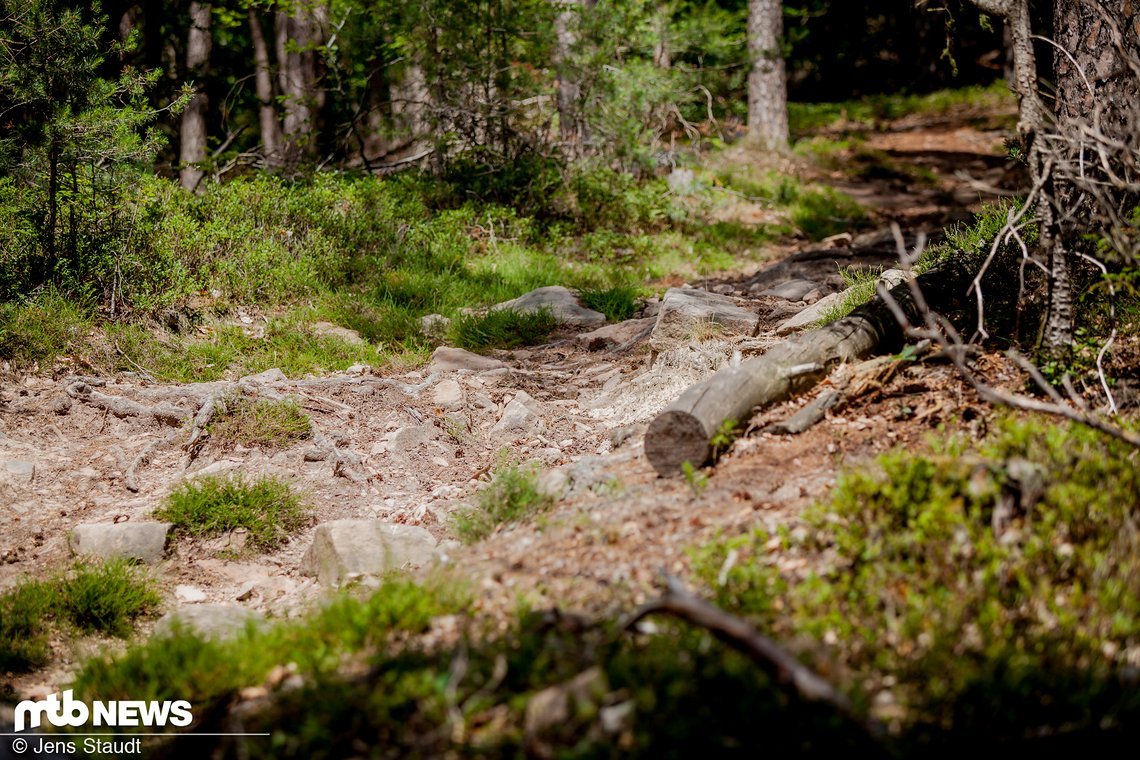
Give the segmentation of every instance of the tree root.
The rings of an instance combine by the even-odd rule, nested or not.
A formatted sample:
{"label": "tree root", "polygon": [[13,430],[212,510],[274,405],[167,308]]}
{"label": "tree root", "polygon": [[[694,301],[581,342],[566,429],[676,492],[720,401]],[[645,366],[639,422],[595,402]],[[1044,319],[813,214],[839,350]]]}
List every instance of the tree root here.
{"label": "tree root", "polygon": [[178,426],[190,415],[188,411],[167,402],[161,402],[154,406],[148,406],[124,397],[113,396],[94,390],[87,381],[76,379],[69,384],[66,389],[67,394],[74,399],[79,400],[105,410],[119,418],[132,417],[152,417],[164,424]]}
{"label": "tree root", "polygon": [[137,478],[138,469],[148,463],[151,457],[159,448],[172,444],[180,436],[180,431],[173,431],[164,438],[155,440],[149,443],[135,458],[127,469],[124,482],[125,487],[133,493],[137,493],[140,489]]}

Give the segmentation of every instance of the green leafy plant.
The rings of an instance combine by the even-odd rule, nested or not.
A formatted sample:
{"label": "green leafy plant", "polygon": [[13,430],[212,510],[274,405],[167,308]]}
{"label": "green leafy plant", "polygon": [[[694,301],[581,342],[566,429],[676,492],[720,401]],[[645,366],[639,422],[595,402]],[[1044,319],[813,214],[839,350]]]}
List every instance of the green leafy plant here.
{"label": "green leafy plant", "polygon": [[694,497],[699,497],[708,486],[708,476],[697,467],[687,460],[682,463],[681,468],[682,476],[686,484],[690,489]]}

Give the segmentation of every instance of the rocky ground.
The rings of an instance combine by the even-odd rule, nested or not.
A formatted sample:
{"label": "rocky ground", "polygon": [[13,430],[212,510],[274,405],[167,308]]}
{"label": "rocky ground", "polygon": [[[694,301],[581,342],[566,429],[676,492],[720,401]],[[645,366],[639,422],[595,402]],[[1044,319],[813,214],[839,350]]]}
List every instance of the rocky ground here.
{"label": "rocky ground", "polygon": [[[889,180],[858,185],[860,200],[875,209],[880,231],[772,253],[773,261],[724,280],[673,288],[625,323],[597,326],[605,319],[576,305],[570,292],[554,288],[526,296],[516,308],[552,307],[563,324],[549,345],[481,356],[444,346],[421,368],[404,372],[360,366],[327,377],[293,380],[274,370],[228,382],[165,386],[128,373],[108,379],[66,374],[5,379],[0,385],[0,589],[68,565],[74,554],[132,554],[149,563],[164,592],[167,612],[203,625],[299,615],[332,586],[391,567],[452,568],[474,585],[477,607],[490,615],[515,610],[519,601],[594,613],[611,612],[654,596],[661,569],[686,576],[689,549],[712,538],[761,526],[795,528],[798,511],[827,492],[839,471],[893,446],[914,444],[933,431],[984,426],[988,414],[955,378],[951,366],[934,361],[842,369],[818,390],[845,383],[844,400],[807,432],[789,437],[758,431],[768,422],[788,417],[810,397],[766,411],[706,479],[661,479],[644,460],[641,437],[649,420],[687,386],[813,322],[829,295],[843,289],[837,266],[890,266],[896,253],[886,222],[901,219],[909,234],[933,230],[990,197],[987,190],[1008,180],[998,133],[936,125],[876,137],[897,160],[929,166],[939,183],[917,189]],[[277,475],[292,482],[312,509],[311,526],[268,555],[248,551],[240,533],[206,541],[172,540],[151,515],[171,490],[190,477],[229,472]],[[211,400],[239,391],[251,396],[295,399],[312,419],[312,437],[279,451],[196,442],[194,419]],[[553,509],[535,519],[502,528],[485,540],[465,547],[456,540],[450,516],[473,503],[505,449],[513,459],[541,463],[541,484],[559,499]],[[82,656],[118,642],[56,642],[56,662],[49,670],[11,680],[18,695],[34,696],[56,691]],[[993,377],[1013,379],[1013,372],[984,356]],[[785,569],[795,571],[802,561],[787,555]]]}

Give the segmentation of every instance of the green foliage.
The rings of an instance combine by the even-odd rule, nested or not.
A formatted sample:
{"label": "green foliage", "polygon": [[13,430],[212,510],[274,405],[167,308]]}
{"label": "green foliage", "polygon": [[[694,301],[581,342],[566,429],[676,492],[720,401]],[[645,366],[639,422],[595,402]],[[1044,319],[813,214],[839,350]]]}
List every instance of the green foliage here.
{"label": "green foliage", "polygon": [[223,410],[216,412],[207,429],[212,439],[220,445],[225,446],[235,443],[248,447],[257,446],[284,448],[295,442],[309,438],[312,434],[309,416],[291,399],[275,400],[242,396],[224,402]]}
{"label": "green foliage", "polygon": [[287,482],[270,477],[260,478],[248,483],[244,477],[203,476],[183,483],[169,494],[166,505],[154,512],[156,518],[172,523],[177,533],[198,537],[219,535],[237,529],[245,529],[248,533],[248,542],[259,550],[272,550],[307,523],[308,515],[300,497],[294,493]]}
{"label": "green foliage", "polygon": [[79,563],[71,570],[45,580],[25,581],[0,595],[0,672],[25,672],[47,665],[50,658],[50,640],[54,626],[69,626],[83,633],[101,633],[124,638],[131,633],[133,619],[156,610],[160,599],[150,580],[124,560],[112,560],[99,565]]}
{"label": "green foliage", "polygon": [[829,187],[809,188],[800,193],[790,208],[790,218],[801,233],[814,240],[822,239],[829,236],[858,229],[866,225],[867,217],[861,206],[847,194]]}
{"label": "green foliage", "polygon": [[[1140,494],[1134,449],[1079,426],[1009,421],[971,457],[958,442],[933,455],[896,452],[880,458],[875,468],[846,472],[827,503],[816,506],[806,517],[807,535],[789,540],[784,550],[807,558],[816,571],[806,576],[781,574],[764,533],[723,541],[697,554],[698,573],[713,587],[721,605],[749,615],[783,641],[805,636],[828,642],[825,656],[850,672],[845,687],[861,701],[882,689],[890,690],[918,732],[1017,736],[1037,726],[1123,724],[1140,709],[1136,694],[1120,693],[1118,682],[1126,666],[1122,654],[1140,631],[1140,547],[1130,526]],[[1007,513],[1001,528],[994,528],[995,511]]]}
{"label": "green foliage", "polygon": [[584,288],[579,293],[579,300],[584,307],[604,314],[609,322],[618,322],[626,320],[632,317],[639,307],[641,289],[631,285],[619,285],[610,288],[600,289]]}
{"label": "green foliage", "polygon": [[534,345],[544,342],[557,325],[557,320],[549,310],[523,311],[506,308],[490,310],[481,315],[473,314],[459,316],[451,323],[450,340],[457,347],[477,351],[482,351],[494,348],[511,348],[523,345]]}
{"label": "green foliage", "polygon": [[467,543],[473,543],[486,537],[501,525],[521,520],[546,510],[554,503],[553,498],[538,487],[536,466],[503,463],[496,470],[492,482],[478,494],[478,506],[455,513],[454,527],[460,539]]}

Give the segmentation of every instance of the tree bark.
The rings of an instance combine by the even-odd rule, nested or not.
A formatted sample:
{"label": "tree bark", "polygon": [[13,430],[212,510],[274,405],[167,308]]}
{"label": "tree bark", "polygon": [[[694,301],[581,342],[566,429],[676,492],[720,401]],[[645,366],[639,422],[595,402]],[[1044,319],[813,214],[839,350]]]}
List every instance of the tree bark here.
{"label": "tree bark", "polygon": [[318,48],[323,44],[327,22],[327,8],[322,2],[298,2],[290,13],[279,11],[276,17],[276,40],[280,90],[284,100],[283,137],[283,151],[286,162],[292,164],[316,158],[319,129],[318,118],[327,96],[321,86],[323,70],[322,61]]}
{"label": "tree bark", "polygon": [[269,52],[260,18],[253,5],[247,11],[255,66],[255,87],[258,104],[259,125],[265,158],[266,167],[271,170],[275,169],[281,164],[281,129],[277,111]]}
{"label": "tree bark", "polygon": [[783,31],[781,0],[749,0],[748,29],[748,48],[751,60],[751,67],[748,78],[748,122],[750,139],[768,149],[782,149],[788,145],[788,124],[785,64],[782,55],[781,46]]}
{"label": "tree bark", "polygon": [[190,27],[188,32],[185,64],[187,74],[195,80],[195,92],[182,115],[180,129],[180,179],[182,187],[191,191],[198,191],[204,175],[201,165],[207,156],[207,132],[206,117],[208,106],[208,98],[202,80],[207,73],[212,44],[211,31],[212,8],[210,4],[194,0],[190,5]]}

